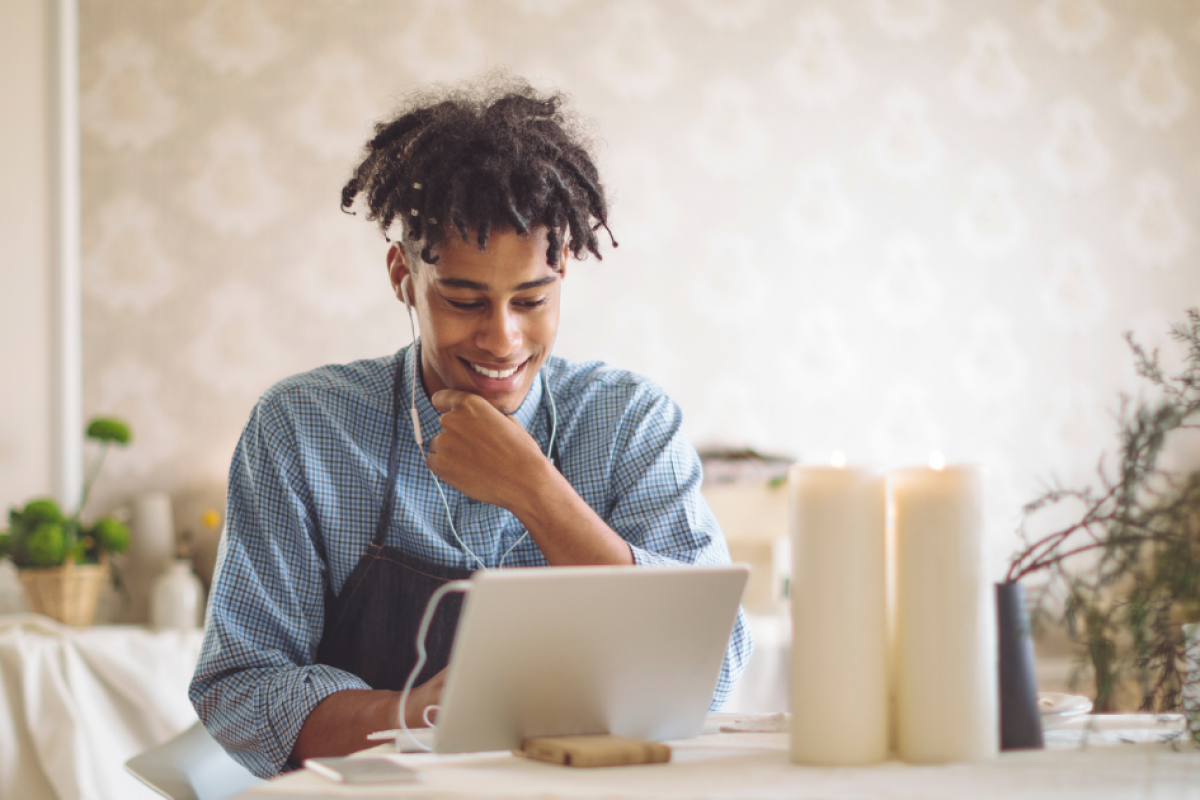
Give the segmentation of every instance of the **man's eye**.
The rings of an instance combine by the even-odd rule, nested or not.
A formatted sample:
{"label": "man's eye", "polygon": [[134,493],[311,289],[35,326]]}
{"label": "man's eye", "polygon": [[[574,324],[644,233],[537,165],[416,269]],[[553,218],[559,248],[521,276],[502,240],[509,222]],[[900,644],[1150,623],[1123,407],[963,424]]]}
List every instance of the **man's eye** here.
{"label": "man's eye", "polygon": [[537,300],[521,301],[516,304],[524,308],[535,308],[543,305],[548,301],[544,297]]}
{"label": "man's eye", "polygon": [[478,302],[464,302],[451,300],[447,299],[447,301],[452,307],[463,310],[471,310],[478,309],[482,304]]}

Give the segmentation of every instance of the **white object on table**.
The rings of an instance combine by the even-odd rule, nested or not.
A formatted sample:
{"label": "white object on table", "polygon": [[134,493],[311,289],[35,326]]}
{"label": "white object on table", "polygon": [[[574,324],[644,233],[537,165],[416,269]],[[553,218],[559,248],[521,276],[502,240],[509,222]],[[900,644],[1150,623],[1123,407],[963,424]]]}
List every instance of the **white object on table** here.
{"label": "white object on table", "polygon": [[825,765],[867,764],[887,760],[889,747],[888,651],[885,538],[885,480],[872,470],[842,467],[794,465],[790,470],[792,571],[791,598],[794,648],[791,667],[792,759],[798,763]]}
{"label": "white object on table", "polygon": [[191,562],[185,559],[177,559],[154,580],[150,596],[150,622],[153,627],[160,629],[170,628],[188,630],[197,628],[202,624],[204,608],[204,590],[198,578],[193,574]]}
{"label": "white object on table", "polygon": [[27,608],[17,569],[9,559],[0,559],[0,616],[8,614],[21,613],[25,612]]}
{"label": "white object on table", "polygon": [[163,492],[148,492],[137,497],[134,503],[133,512],[131,545],[127,557],[125,576],[130,598],[129,621],[135,623],[146,623],[150,617],[150,595],[155,579],[169,568],[176,555],[176,544],[171,497]]}
{"label": "white object on table", "polygon": [[896,551],[895,672],[897,750],[903,759],[915,762],[967,761],[994,757],[998,752],[998,693],[994,590],[987,579],[982,512],[982,478],[976,466],[953,466],[941,468],[912,468],[894,471],[888,481]]}
{"label": "white object on table", "polygon": [[1038,692],[1037,702],[1042,728],[1046,730],[1055,727],[1076,716],[1086,714],[1092,710],[1093,704],[1091,700],[1085,696],[1051,692]]}
{"label": "white object on table", "polygon": [[1200,748],[1187,749],[1186,740],[1180,738],[1187,728],[1184,718],[1181,714],[1106,714],[1096,715],[1080,714],[1058,721],[1052,729],[1044,731],[1045,747],[1053,750],[1076,749],[1082,746],[1100,746],[1147,743],[1183,743],[1184,751],[1200,755]]}
{"label": "white object on table", "polygon": [[200,631],[153,631],[137,626],[109,626],[73,629],[36,614],[0,616],[0,797],[27,800],[73,800],[77,799],[148,800],[158,797],[125,771],[123,764],[129,758],[167,740],[197,721],[186,692],[199,654],[202,636]]}

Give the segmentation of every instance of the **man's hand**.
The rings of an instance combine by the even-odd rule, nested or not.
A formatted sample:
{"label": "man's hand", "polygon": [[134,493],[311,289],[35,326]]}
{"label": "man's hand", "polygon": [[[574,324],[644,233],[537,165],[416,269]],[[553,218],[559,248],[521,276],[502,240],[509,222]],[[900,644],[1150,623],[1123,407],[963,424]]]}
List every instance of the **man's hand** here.
{"label": "man's hand", "polygon": [[[369,747],[374,743],[366,738],[370,733],[399,727],[400,702],[403,695],[402,691],[374,690],[341,690],[323,699],[312,711],[302,725],[290,756],[291,763],[300,766],[305,758],[343,756]],[[405,713],[405,723],[410,728],[427,727],[422,715],[427,707],[439,704],[447,673],[444,669],[428,681],[410,692]]]}
{"label": "man's hand", "polygon": [[552,467],[536,442],[515,418],[504,415],[480,396],[463,391],[447,389],[436,392],[431,399],[432,404],[441,414],[442,433],[430,440],[427,462],[434,474],[469,497],[516,512],[516,506],[528,497]]}
{"label": "man's hand", "polygon": [[553,566],[586,565],[629,565],[634,563],[631,547],[598,516],[554,466],[516,419],[502,414],[482,397],[458,390],[439,390],[430,400],[441,414],[442,433],[432,439],[427,461],[432,472],[467,496],[508,510],[522,523],[546,560]]}
{"label": "man's hand", "polygon": [[[416,687],[410,691],[407,705],[404,710],[405,722],[408,728],[416,728],[427,727],[424,717],[426,707],[440,705],[440,699],[445,683],[447,667],[420,686]],[[435,723],[436,718],[432,718]]]}

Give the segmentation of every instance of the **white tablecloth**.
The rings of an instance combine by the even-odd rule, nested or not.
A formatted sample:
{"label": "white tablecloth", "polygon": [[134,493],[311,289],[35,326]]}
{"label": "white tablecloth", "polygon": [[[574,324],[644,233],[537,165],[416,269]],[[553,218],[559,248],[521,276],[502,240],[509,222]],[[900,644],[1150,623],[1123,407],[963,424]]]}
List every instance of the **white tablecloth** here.
{"label": "white tablecloth", "polygon": [[1088,719],[1055,731],[1047,750],[1007,752],[994,761],[939,765],[914,765],[894,761],[861,768],[817,768],[790,764],[787,733],[718,733],[673,743],[672,763],[595,769],[576,769],[531,761],[504,753],[457,756],[403,755],[395,758],[423,773],[421,783],[350,787],[336,784],[307,771],[291,773],[238,796],[247,800],[269,800],[273,797],[514,798],[535,798],[539,800],[724,798],[837,799],[886,798],[890,800],[988,800],[992,798],[1110,800],[1200,800],[1200,749],[1186,742],[1180,746],[1152,742],[1183,728],[1178,715],[1163,724],[1150,717],[1131,716],[1097,720],[1102,735],[1093,734],[1087,747],[1081,743]]}
{"label": "white tablecloth", "polygon": [[45,617],[28,614],[0,616],[0,797],[4,800],[102,800],[133,800],[158,797],[126,773],[122,764],[133,755],[169,739],[194,723],[197,717],[185,695],[202,643],[200,632],[153,631],[133,626],[102,626],[83,629],[64,627]]}

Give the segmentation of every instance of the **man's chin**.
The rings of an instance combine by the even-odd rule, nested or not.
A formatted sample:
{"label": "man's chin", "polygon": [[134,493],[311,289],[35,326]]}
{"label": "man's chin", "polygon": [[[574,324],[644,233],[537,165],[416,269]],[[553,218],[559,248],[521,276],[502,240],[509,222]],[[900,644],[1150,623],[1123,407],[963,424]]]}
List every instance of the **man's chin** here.
{"label": "man's chin", "polygon": [[483,390],[471,383],[455,387],[461,390],[481,397],[503,414],[510,416],[516,413],[523,403],[529,392],[530,386],[523,386],[500,392]]}
{"label": "man's chin", "polygon": [[506,416],[513,416],[522,404],[523,398],[515,399],[510,396],[498,397],[493,397],[473,391],[471,393],[479,395],[489,402],[496,409]]}

